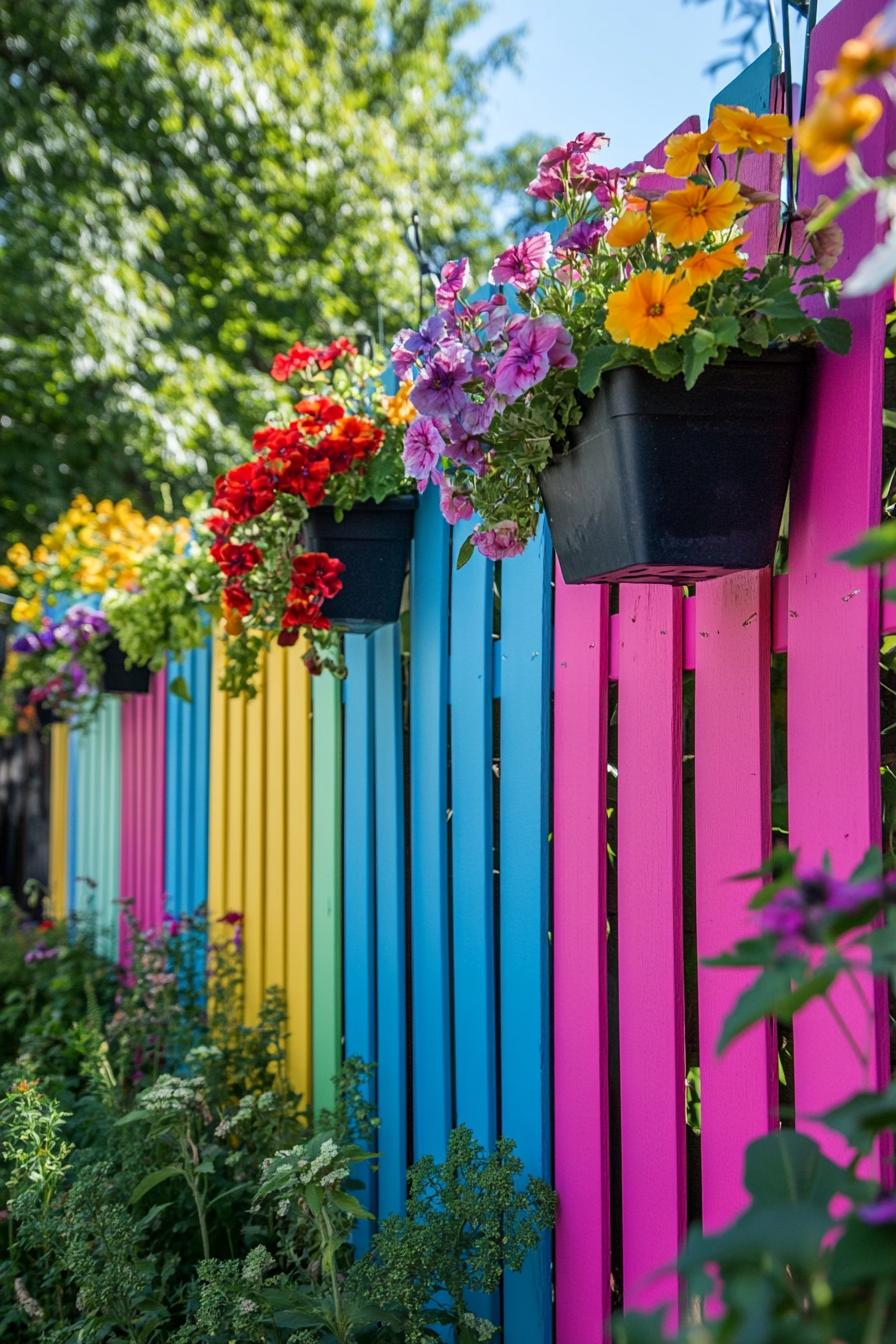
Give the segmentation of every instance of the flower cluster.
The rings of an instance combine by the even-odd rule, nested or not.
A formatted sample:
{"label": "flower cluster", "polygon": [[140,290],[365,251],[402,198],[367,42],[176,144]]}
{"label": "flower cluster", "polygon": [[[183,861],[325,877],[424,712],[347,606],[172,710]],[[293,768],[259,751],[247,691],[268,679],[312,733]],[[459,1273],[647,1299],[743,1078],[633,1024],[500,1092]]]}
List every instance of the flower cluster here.
{"label": "flower cluster", "polygon": [[0,587],[19,592],[12,614],[14,622],[33,623],[45,608],[56,605],[61,594],[103,593],[112,588],[128,590],[136,588],[139,582],[139,565],[144,555],[166,534],[174,535],[180,547],[186,543],[190,525],[183,519],[170,523],[158,516],[146,517],[127,500],[101,500],[94,506],[84,494],[75,495],[69,507],[43,535],[33,551],[19,541],[7,549],[7,564],[0,566]]}
{"label": "flower cluster", "polygon": [[534,534],[540,509],[538,478],[582,414],[582,395],[592,395],[606,372],[623,364],[638,364],[659,378],[683,376],[689,388],[709,363],[723,363],[732,348],[757,356],[771,344],[796,340],[846,346],[849,330],[836,319],[816,320],[803,311],[800,300],[814,292],[834,295],[835,286],[821,275],[836,254],[829,238],[808,240],[796,256],[772,255],[759,269],[748,266],[743,222],[754,208],[778,199],[753,192],[741,182],[743,159],[750,154],[781,154],[792,132],[785,115],[754,115],[741,107],[717,107],[708,130],[670,137],[662,176],[638,164],[609,169],[595,159],[609,142],[603,133],[585,132],[544,154],[528,193],[549,203],[559,225],[533,232],[497,256],[489,276],[492,288],[467,295],[471,271],[465,259],[446,263],[435,291],[436,312],[417,329],[400,331],[391,352],[398,377],[414,376],[410,399],[419,414],[404,434],[404,465],[421,490],[437,484],[444,518],[453,523],[478,513],[481,519],[460,554],[462,564],[476,548],[491,560],[517,555]]}
{"label": "flower cluster", "polygon": [[338,643],[323,605],[341,589],[342,561],[320,552],[303,551],[302,528],[310,510],[326,502],[340,513],[363,499],[381,500],[402,489],[405,475],[401,457],[401,434],[415,414],[405,387],[388,396],[372,375],[372,365],[343,337],[317,349],[298,343],[275,359],[271,374],[280,383],[300,374],[299,396],[286,413],[275,415],[253,435],[252,458],[229,469],[216,482],[208,524],[211,537],[209,552],[222,577],[221,597],[228,640],[222,687],[231,693],[254,693],[254,680],[263,648],[272,640],[286,647],[296,644],[303,632],[311,645],[308,668],[342,670]]}
{"label": "flower cluster", "polygon": [[776,892],[760,910],[759,915],[762,931],[775,937],[779,954],[801,953],[809,946],[830,942],[832,929],[844,915],[851,916],[881,899],[891,885],[878,878],[868,881],[838,880],[828,870],[820,869],[794,875],[793,883]]}
{"label": "flower cluster", "polygon": [[75,603],[58,622],[45,616],[37,629],[24,632],[12,640],[10,664],[3,678],[3,695],[50,711],[58,718],[73,718],[80,722],[88,718],[98,702],[102,670],[101,651],[107,642],[110,626],[103,613]]}

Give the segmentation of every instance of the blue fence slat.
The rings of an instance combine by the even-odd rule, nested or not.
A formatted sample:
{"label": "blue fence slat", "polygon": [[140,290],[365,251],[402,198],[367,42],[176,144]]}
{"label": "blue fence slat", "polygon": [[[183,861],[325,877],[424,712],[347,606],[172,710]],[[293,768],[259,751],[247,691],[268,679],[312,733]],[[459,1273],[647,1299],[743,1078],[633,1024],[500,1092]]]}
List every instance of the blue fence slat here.
{"label": "blue fence slat", "polygon": [[452,1121],[449,917],[446,822],[447,810],[447,741],[449,534],[440,512],[437,492],[431,489],[420,498],[412,553],[410,631],[411,913],[413,1078],[414,1082],[413,1149],[415,1158],[429,1153],[441,1161]]}
{"label": "blue fence slat", "polygon": [[404,1209],[408,1158],[407,1141],[407,1053],[404,762],[400,628],[393,623],[370,636],[374,666],[376,886],[377,1078],[378,1109],[381,1125],[379,1132],[378,1210],[380,1218]]}
{"label": "blue fence slat", "polygon": [[774,79],[783,71],[783,51],[776,43],[760,55],[715,96],[710,107],[710,120],[716,105],[747,107],[756,114],[765,114],[772,110],[771,97]]}
{"label": "blue fence slat", "polygon": [[[515,1140],[527,1172],[551,1180],[550,1090],[549,901],[551,618],[551,548],[544,523],[523,556],[503,563],[501,578],[500,938],[501,1097],[501,1132]],[[507,1274],[503,1286],[504,1338],[534,1344],[548,1344],[552,1331],[551,1253],[546,1238],[518,1274]]]}
{"label": "blue fence slat", "polygon": [[168,663],[168,685],[181,678],[190,694],[189,702],[169,692],[166,719],[166,852],[165,885],[168,912],[178,916],[190,916],[207,903],[208,885],[208,843],[211,646],[210,642],[190,652],[182,661]]}
{"label": "blue fence slat", "polygon": [[[376,1018],[374,823],[373,653],[371,641],[362,635],[345,636],[345,657],[348,676],[345,683],[343,769],[344,846],[343,861],[343,951],[345,1056],[357,1056],[370,1064],[377,1061]],[[364,1185],[358,1196],[369,1210],[376,1212],[377,1176],[366,1163],[357,1170]],[[354,1239],[359,1250],[366,1250],[370,1241],[370,1225],[361,1223]],[[376,1078],[369,1095],[376,1097]]]}
{"label": "blue fence slat", "polygon": [[[493,564],[476,555],[463,569],[454,570],[452,582],[450,678],[452,786],[451,813],[456,1115],[458,1122],[468,1125],[482,1144],[492,1148],[496,1137],[494,905],[493,782],[492,759],[492,679]],[[473,527],[468,523],[455,526],[453,540],[454,559]]]}
{"label": "blue fence slat", "polygon": [[[453,571],[451,595],[450,722],[452,773],[451,822],[456,1122],[468,1125],[480,1143],[491,1151],[497,1136],[496,1020],[495,987],[493,786],[493,564],[476,554],[465,567]],[[497,1323],[500,1306],[498,1295],[470,1294],[469,1310]],[[471,522],[454,527],[453,552],[455,563],[462,544],[472,530]]]}

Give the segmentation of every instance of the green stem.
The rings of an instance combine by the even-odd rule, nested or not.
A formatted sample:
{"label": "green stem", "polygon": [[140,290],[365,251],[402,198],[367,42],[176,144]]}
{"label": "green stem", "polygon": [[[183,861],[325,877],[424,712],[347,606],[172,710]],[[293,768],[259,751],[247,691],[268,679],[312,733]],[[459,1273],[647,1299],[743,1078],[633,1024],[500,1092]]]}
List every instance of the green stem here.
{"label": "green stem", "polygon": [[325,1209],[321,1208],[319,1217],[324,1230],[322,1238],[323,1253],[328,1263],[329,1274],[334,1311],[334,1326],[339,1344],[347,1344],[347,1336],[343,1327],[342,1308],[336,1265],[335,1247],[332,1226]]}
{"label": "green stem", "polygon": [[868,1070],[868,1059],[856,1041],[848,1025],[827,992],[822,996],[833,1017],[863,1069]]}

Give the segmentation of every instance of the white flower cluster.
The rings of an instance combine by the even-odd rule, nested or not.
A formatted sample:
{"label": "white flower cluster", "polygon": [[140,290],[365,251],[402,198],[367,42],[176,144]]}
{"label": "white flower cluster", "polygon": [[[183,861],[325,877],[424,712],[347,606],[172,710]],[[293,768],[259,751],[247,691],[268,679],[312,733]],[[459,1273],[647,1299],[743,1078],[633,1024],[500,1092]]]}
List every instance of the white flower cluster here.
{"label": "white flower cluster", "polygon": [[258,1112],[267,1112],[273,1109],[277,1102],[277,1097],[273,1092],[267,1091],[256,1096],[249,1094],[243,1096],[240,1100],[235,1111],[221,1120],[215,1130],[215,1136],[221,1138],[225,1137],[253,1118]]}
{"label": "white flower cluster", "polygon": [[465,1312],[461,1318],[462,1323],[478,1340],[487,1341],[491,1340],[497,1332],[497,1327],[491,1322],[485,1318],[480,1318],[469,1312]]}
{"label": "white flower cluster", "polygon": [[206,1061],[217,1060],[223,1058],[223,1053],[218,1046],[207,1044],[199,1044],[190,1049],[186,1057],[186,1062],[188,1066],[193,1067]]}
{"label": "white flower cluster", "polygon": [[275,1155],[274,1161],[291,1168],[296,1178],[304,1185],[316,1184],[324,1188],[337,1187],[349,1174],[349,1168],[344,1165],[332,1165],[338,1162],[340,1156],[338,1145],[331,1139],[325,1139],[317,1156],[310,1158],[304,1156],[306,1145],[298,1145],[290,1150],[286,1150]]}
{"label": "white flower cluster", "polygon": [[201,1103],[206,1081],[201,1074],[187,1079],[162,1073],[157,1080],[138,1097],[138,1104],[141,1109],[164,1114],[185,1113],[196,1109]]}

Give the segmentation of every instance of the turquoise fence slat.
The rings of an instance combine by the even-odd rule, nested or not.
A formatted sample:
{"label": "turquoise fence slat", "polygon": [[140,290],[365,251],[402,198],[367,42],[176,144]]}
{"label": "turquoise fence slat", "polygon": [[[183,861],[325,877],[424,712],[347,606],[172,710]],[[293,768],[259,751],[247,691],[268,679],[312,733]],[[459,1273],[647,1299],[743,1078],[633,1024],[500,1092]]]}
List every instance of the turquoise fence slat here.
{"label": "turquoise fence slat", "polygon": [[432,489],[421,497],[412,549],[410,635],[411,905],[413,1075],[415,1099],[413,1110],[413,1156],[429,1154],[442,1158],[453,1117],[451,1074],[450,958],[447,835],[447,742],[449,531],[441,516],[437,492]]}
{"label": "turquoise fence slat", "polygon": [[74,756],[77,777],[73,795],[77,798],[73,871],[73,904],[76,912],[92,922],[98,951],[110,957],[117,957],[119,939],[120,843],[120,701],[113,697],[106,697],[95,719],[86,729],[72,735],[77,741]]}
{"label": "turquoise fence slat", "polygon": [[407,1139],[406,903],[405,878],[404,758],[402,676],[399,626],[393,623],[370,636],[375,684],[372,704],[374,716],[375,780],[377,1051],[377,1091],[380,1126],[378,1133],[378,1211],[380,1219],[404,1208],[408,1157]]}
{"label": "turquoise fence slat", "polygon": [[[372,641],[361,635],[345,636],[345,657],[348,674],[345,684],[344,728],[343,837],[343,950],[345,1056],[358,1056],[367,1063],[377,1062],[376,1019],[374,821],[373,654]],[[376,1212],[377,1176],[366,1163],[357,1172],[365,1187],[358,1194],[365,1206]],[[370,1225],[363,1222],[356,1232],[356,1245],[363,1251],[370,1242]],[[374,1077],[370,1095],[376,1097],[378,1080]]]}
{"label": "turquoise fence slat", "polygon": [[[501,565],[500,909],[501,1130],[515,1141],[527,1172],[551,1180],[551,1086],[549,934],[549,833],[550,829],[552,549],[543,521],[537,537],[520,557]],[[552,1337],[551,1252],[546,1240],[528,1258],[520,1274],[507,1274],[503,1288],[504,1339],[546,1344]]]}
{"label": "turquoise fence slat", "polygon": [[[208,881],[209,738],[212,650],[210,642],[190,652],[181,662],[169,662],[166,734],[166,804],[165,827],[166,840],[165,889],[168,913],[180,917],[192,915],[207,903]],[[185,684],[190,697],[189,702],[170,692],[171,684],[178,678]]]}

